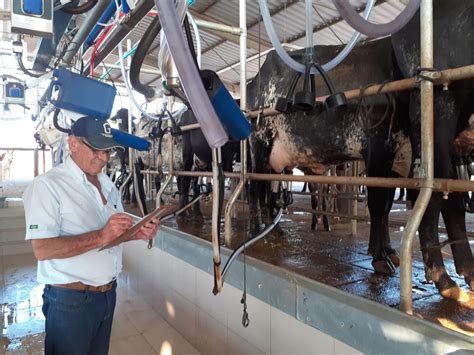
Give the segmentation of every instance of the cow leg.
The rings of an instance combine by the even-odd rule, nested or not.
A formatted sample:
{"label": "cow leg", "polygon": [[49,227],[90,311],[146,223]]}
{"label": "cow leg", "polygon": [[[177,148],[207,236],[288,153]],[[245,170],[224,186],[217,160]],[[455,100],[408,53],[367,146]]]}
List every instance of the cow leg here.
{"label": "cow leg", "polygon": [[[442,204],[442,192],[433,192],[432,196],[419,226],[419,237],[425,268],[426,281],[433,281],[443,297],[462,301],[466,300],[467,295],[448,275],[444,265],[441,251],[439,247],[438,222]],[[437,91],[435,95],[435,105],[434,172],[435,178],[449,178],[451,170],[450,148],[455,138],[457,121],[460,112],[456,109],[455,93],[450,91]],[[412,93],[411,109],[412,126],[415,132],[419,132],[420,105],[418,92]],[[419,157],[421,149],[420,137],[416,134],[412,143],[414,157]],[[456,227],[452,226],[452,220],[461,220],[460,211],[455,209],[450,213],[446,213],[452,230]],[[456,219],[451,214],[458,215]],[[459,229],[456,233],[463,233]]]}
{"label": "cow leg", "polygon": [[471,249],[466,235],[465,212],[463,202],[463,197],[461,193],[451,193],[448,199],[443,201],[442,206],[442,214],[447,230],[449,240],[451,243],[451,249],[453,254],[456,271],[459,275],[464,276],[466,283],[470,288],[472,290],[474,290],[474,261]]}
{"label": "cow leg", "polygon": [[256,234],[260,231],[260,229],[262,222],[261,215],[261,211],[265,208],[266,198],[266,186],[270,183],[263,181],[250,180],[248,187],[249,191],[248,195],[249,201],[249,206],[251,225],[253,229],[253,233]]}
{"label": "cow leg", "polygon": [[182,208],[189,203],[189,192],[191,180],[191,177],[185,176],[178,176],[177,179],[177,183],[179,198],[179,208]]}
{"label": "cow leg", "polygon": [[[200,186],[199,177],[194,177],[193,180],[193,199],[197,198],[200,194],[201,193],[200,188]],[[202,216],[202,214],[200,209],[200,205],[199,201],[195,203],[193,207],[193,213],[194,217],[198,217]]]}
{"label": "cow leg", "polygon": [[388,218],[390,210],[392,205],[394,193],[394,189],[368,187],[368,206],[370,214],[370,219],[371,223],[370,228],[369,253],[373,258],[372,265],[377,273],[390,275],[394,273],[399,265],[399,259],[397,253],[392,247],[390,242]]}
{"label": "cow leg", "polygon": [[[443,297],[460,301],[467,301],[469,297],[449,276],[445,268],[439,243],[438,228],[439,217],[441,209],[442,199],[442,194],[438,192],[434,192],[429,203],[421,222],[419,228],[420,245],[422,251],[425,268],[426,281],[433,281]],[[458,218],[454,218],[445,214],[448,218],[451,230],[457,228],[451,224]]]}
{"label": "cow leg", "polygon": [[[331,229],[329,221],[329,218],[327,214],[323,214],[322,218],[323,222],[324,230],[330,233]],[[321,196],[322,200],[323,207],[323,211],[327,212],[327,202],[329,198],[330,197]],[[329,195],[329,185],[325,184],[321,186],[323,187],[322,188],[323,194]]]}

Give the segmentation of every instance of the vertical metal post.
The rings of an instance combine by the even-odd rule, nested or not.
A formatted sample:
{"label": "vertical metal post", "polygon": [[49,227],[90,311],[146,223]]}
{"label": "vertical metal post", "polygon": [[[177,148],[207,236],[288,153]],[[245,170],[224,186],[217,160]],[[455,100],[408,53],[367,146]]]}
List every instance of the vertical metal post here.
{"label": "vertical metal post", "polygon": [[313,35],[312,14],[312,5],[313,1],[311,0],[305,0],[305,7],[306,13],[305,17],[306,23],[306,47],[310,54],[313,50]]}
{"label": "vertical metal post", "polygon": [[220,157],[220,148],[212,148],[212,166],[213,180],[212,201],[213,199],[212,208],[212,219],[211,234],[213,249],[214,273],[214,286],[213,293],[216,294],[220,292],[223,286],[222,282],[221,263],[220,249],[219,230],[219,187],[218,176],[219,170],[218,165]]}
{"label": "vertical metal post", "polygon": [[[246,7],[246,0],[239,0],[239,15],[240,37],[240,107],[242,111],[246,111],[247,107],[246,73],[247,43]],[[232,237],[232,231],[231,227],[232,223],[232,209],[245,184],[247,172],[247,139],[240,142],[241,168],[241,175],[239,183],[227,202],[225,210],[224,235],[225,244],[229,245]]]}
{"label": "vertical metal post", "polygon": [[[354,185],[351,189],[354,195],[351,201],[351,205],[352,215],[357,216],[358,214],[358,186]],[[357,219],[352,219],[351,222],[351,235],[356,237],[357,233]],[[359,166],[359,162],[352,162],[352,176],[357,176],[358,174]]]}
{"label": "vertical metal post", "polygon": [[[434,163],[434,143],[433,139],[434,131],[433,114],[434,116],[433,99],[433,83],[427,80],[421,80],[421,123],[422,175],[424,182],[412,213],[408,221],[402,238],[401,251],[400,280],[400,304],[401,310],[409,314],[413,314],[412,305],[412,253],[413,239],[421,221],[431,197],[433,189]],[[422,0],[420,10],[420,30],[421,68],[433,68],[433,0]]]}
{"label": "vertical metal post", "polygon": [[[132,185],[132,189],[134,189],[136,198],[137,198],[137,202],[140,207],[142,213],[144,216],[144,210],[141,204],[141,200],[138,191],[138,182],[135,178],[134,169],[135,171],[134,160],[134,153],[133,148],[129,148],[129,173],[131,177]],[[127,119],[128,121],[128,133],[132,135],[133,129],[132,130],[133,121],[133,117],[132,112],[133,104],[131,100],[129,100],[128,111],[128,115]],[[126,43],[126,47],[127,53],[131,49],[132,45],[131,44],[131,40],[127,39]],[[131,58],[130,56],[127,60],[128,67],[130,68]],[[122,42],[118,45],[122,46]]]}

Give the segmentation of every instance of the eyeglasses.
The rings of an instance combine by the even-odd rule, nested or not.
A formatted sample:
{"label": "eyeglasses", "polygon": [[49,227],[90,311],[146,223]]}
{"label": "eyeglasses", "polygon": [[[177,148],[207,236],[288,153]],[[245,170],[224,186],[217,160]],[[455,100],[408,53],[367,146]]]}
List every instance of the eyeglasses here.
{"label": "eyeglasses", "polygon": [[103,150],[98,150],[93,147],[83,138],[78,138],[79,141],[87,147],[95,154],[97,155],[101,153],[104,153],[109,155],[115,151],[115,149],[114,148]]}

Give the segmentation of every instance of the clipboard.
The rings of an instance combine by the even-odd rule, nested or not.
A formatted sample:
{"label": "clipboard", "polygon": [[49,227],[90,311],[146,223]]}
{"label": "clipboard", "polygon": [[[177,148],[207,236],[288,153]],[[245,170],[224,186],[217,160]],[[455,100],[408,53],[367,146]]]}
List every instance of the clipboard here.
{"label": "clipboard", "polygon": [[135,234],[140,230],[140,228],[149,222],[154,219],[161,219],[167,216],[172,214],[176,211],[177,207],[171,204],[164,204],[148,214],[144,217],[137,223],[130,228],[122,234],[116,239],[109,243],[101,247],[99,250],[100,251],[116,246],[122,243],[132,239]]}

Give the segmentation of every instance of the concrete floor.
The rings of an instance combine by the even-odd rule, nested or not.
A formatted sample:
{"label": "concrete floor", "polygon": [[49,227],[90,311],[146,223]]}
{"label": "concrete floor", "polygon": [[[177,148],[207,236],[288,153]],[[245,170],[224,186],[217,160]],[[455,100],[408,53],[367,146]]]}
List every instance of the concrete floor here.
{"label": "concrete floor", "polygon": [[[29,254],[22,255],[3,256],[0,261],[2,274],[0,280],[0,324],[2,332],[0,338],[0,354],[44,354],[43,348],[44,334],[44,317],[41,310],[43,285],[36,284],[36,261],[33,255]],[[109,355],[138,355],[159,354],[163,355],[180,354],[200,354],[183,337],[160,316],[138,295],[125,284],[124,280],[120,279],[117,291],[117,306],[115,312]]]}

